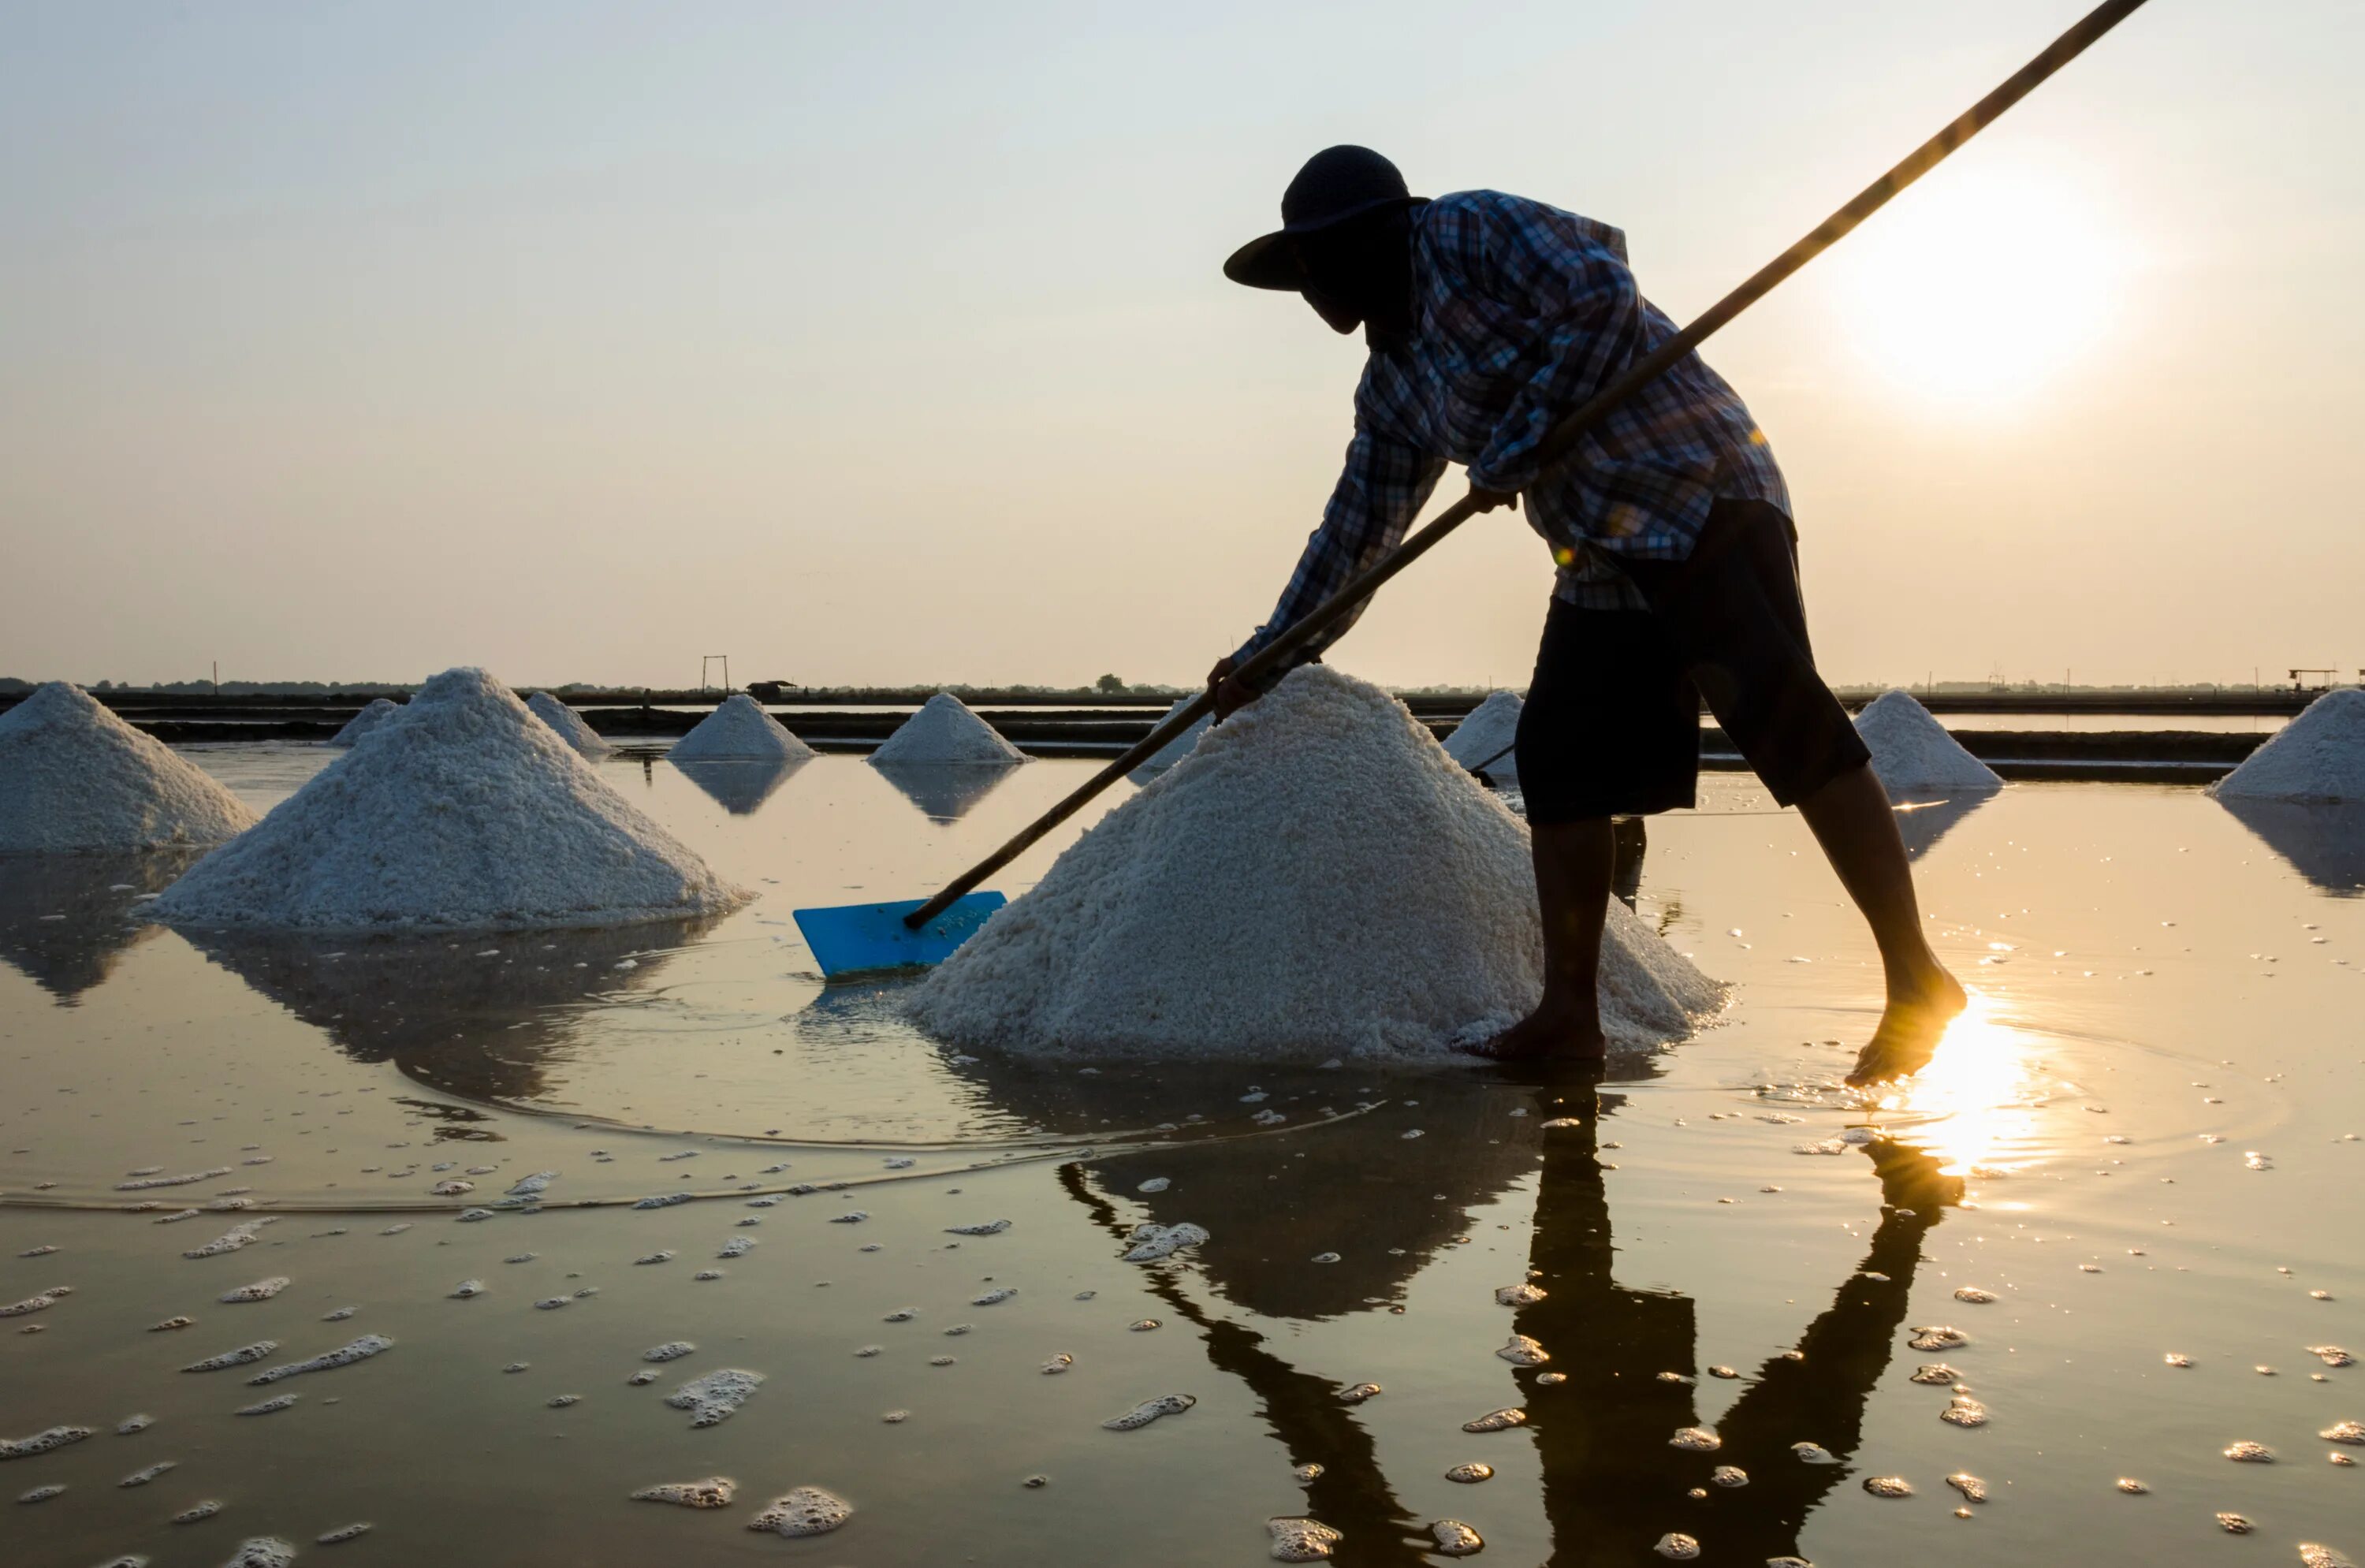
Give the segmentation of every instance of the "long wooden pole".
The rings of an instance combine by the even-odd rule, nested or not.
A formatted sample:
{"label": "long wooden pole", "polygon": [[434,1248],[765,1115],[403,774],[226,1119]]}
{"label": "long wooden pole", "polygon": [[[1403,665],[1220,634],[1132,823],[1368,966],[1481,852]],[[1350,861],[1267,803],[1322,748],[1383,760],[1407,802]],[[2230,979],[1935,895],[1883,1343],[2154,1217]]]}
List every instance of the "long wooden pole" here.
{"label": "long wooden pole", "polygon": [[[1587,402],[1553,426],[1539,447],[1546,461],[1562,454],[1614,409],[1868,218],[2140,7],[2146,0],[2105,0],[2013,74],[1686,327],[1632,364]],[[1203,693],[907,917],[905,925],[916,930],[1022,853],[1109,786],[1161,749],[1213,709],[1213,693]],[[1251,688],[1315,636],[1345,616],[1481,510],[1466,495],[1281,634],[1233,673]]]}

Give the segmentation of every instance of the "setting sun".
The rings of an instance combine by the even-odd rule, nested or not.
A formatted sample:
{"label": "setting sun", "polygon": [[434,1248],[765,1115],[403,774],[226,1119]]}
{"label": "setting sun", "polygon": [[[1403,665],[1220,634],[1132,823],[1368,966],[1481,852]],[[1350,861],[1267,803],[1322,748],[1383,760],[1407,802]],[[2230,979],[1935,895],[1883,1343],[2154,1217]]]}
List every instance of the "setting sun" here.
{"label": "setting sun", "polygon": [[1833,259],[1832,293],[1857,352],[1892,386],[1944,402],[1992,404],[2017,402],[2091,352],[2114,328],[2129,264],[2128,245],[2092,200],[2068,181],[2038,169],[1974,167],[1943,171],[1897,200]]}

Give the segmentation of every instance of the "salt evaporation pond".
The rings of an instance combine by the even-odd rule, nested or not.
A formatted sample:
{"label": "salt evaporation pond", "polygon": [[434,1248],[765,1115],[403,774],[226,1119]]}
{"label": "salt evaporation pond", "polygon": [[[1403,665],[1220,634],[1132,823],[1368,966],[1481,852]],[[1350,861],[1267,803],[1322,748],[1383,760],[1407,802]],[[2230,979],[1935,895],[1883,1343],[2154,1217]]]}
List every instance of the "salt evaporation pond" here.
{"label": "salt evaporation pond", "polygon": [[[895,987],[823,988],[787,910],[932,890],[1102,765],[1061,758],[1014,770],[957,822],[930,822],[859,758],[819,756],[750,816],[722,812],[683,770],[617,756],[596,775],[724,879],[767,894],[745,908],[636,927],[398,938],[130,924],[152,878],[0,879],[0,1308],[47,1302],[0,1320],[0,1441],[85,1428],[90,1436],[0,1464],[9,1503],[10,1560],[218,1563],[272,1538],[313,1559],[543,1561],[1103,1562],[1158,1500],[1157,1562],[1270,1562],[1274,1520],[1307,1520],[1341,1562],[1422,1562],[1458,1520],[1496,1562],[1652,1562],[1663,1538],[1698,1541],[1702,1562],[2057,1561],[2127,1565],[2365,1545],[2344,1422],[2365,1419],[2365,1284],[2354,1255],[2365,1116],[2355,1038],[2365,900],[2331,886],[2343,840],[2323,823],[2267,836],[2197,790],[2023,784],[1955,819],[1918,868],[1934,940],[1983,998],[1923,1081],[1871,1107],[1834,1091],[1877,1004],[1877,965],[1800,823],[1737,776],[1709,776],[1700,810],[1652,823],[1636,918],[1734,990],[1722,1023],[1675,1047],[1619,1057],[1601,1083],[1475,1066],[1084,1062],[932,1045],[905,1023]],[[256,745],[184,752],[260,808],[330,761],[323,748]],[[850,1509],[825,1538],[790,1541],[749,1528],[775,1499],[816,1493]],[[765,1380],[713,1426],[665,1402],[686,1385],[735,1370]],[[996,879],[1019,894],[1104,812],[1096,807]],[[1132,1263],[1139,1226],[1205,1238]],[[1134,1430],[1104,1423],[1169,1397],[1191,1402]],[[178,1369],[269,1341],[259,1358],[198,1374]],[[1550,1359],[1520,1367],[1495,1354],[1517,1335]],[[633,1500],[668,1486],[720,1507]],[[1933,1327],[1962,1337],[1943,1352],[1909,1345]],[[219,1298],[284,1277],[265,1300]]]}

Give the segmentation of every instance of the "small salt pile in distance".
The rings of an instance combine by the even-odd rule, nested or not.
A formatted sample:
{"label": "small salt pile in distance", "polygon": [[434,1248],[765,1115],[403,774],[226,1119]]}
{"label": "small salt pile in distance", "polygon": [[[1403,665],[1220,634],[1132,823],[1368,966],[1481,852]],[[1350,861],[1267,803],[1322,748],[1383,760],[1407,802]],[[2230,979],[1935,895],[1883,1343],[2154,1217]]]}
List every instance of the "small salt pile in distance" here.
{"label": "small salt pile in distance", "polygon": [[815,753],[769,714],[749,694],[734,693],[672,747],[667,756],[673,762],[808,760]]}
{"label": "small salt pile in distance", "polygon": [[[1205,715],[1137,767],[1127,777],[1138,783],[1145,782],[1170,768],[1188,756],[1213,723],[1213,715]],[[1176,700],[1157,722],[1161,724],[1182,711],[1194,698],[1186,697]]]}
{"label": "small salt pile in distance", "polygon": [[1518,778],[1514,744],[1524,700],[1516,693],[1498,690],[1491,694],[1459,723],[1445,742],[1446,753],[1468,770],[1483,770],[1496,783],[1517,784]]}
{"label": "small salt pile in distance", "polygon": [[868,758],[874,765],[1002,765],[1024,762],[1029,759],[949,692],[939,692],[933,697]]}
{"label": "small salt pile in distance", "polygon": [[1855,719],[1855,727],[1872,755],[1872,767],[1888,791],[1971,791],[2001,789],[2004,780],[1964,747],[1919,701],[1903,690],[1892,689],[1867,705]]}
{"label": "small salt pile in distance", "polygon": [[[1374,686],[1310,665],[1208,734],[1189,757],[1108,815],[1059,859],[1036,889],[1004,908],[913,993],[908,1006],[920,1025],[951,1042],[1039,1053],[1221,1058],[1435,1057],[1456,1036],[1506,1027],[1539,998],[1542,951],[1526,826],[1453,761],[1403,705]],[[1602,1022],[1613,1045],[1629,1048],[1687,1036],[1721,991],[1620,904],[1611,903],[1601,960]]]}
{"label": "small salt pile in distance", "polygon": [[2347,689],[2323,694],[2213,788],[2218,797],[2335,801],[2365,801],[2365,689]]}
{"label": "small salt pile in distance", "polygon": [[400,706],[389,699],[378,698],[368,703],[339,730],[326,744],[331,747],[349,748],[362,737],[394,717],[400,711]]}
{"label": "small salt pile in distance", "polygon": [[719,879],[694,853],[625,801],[502,685],[481,669],[458,668],[434,678],[413,697],[402,719],[368,734],[233,845],[207,857],[146,909],[153,919],[207,926],[328,930],[489,930],[622,924],[728,911],[750,896]]}
{"label": "small salt pile in distance", "polygon": [[603,757],[612,749],[575,711],[547,692],[536,692],[526,703],[532,713],[581,755],[590,757]]}
{"label": "small salt pile in distance", "polygon": [[0,717],[0,853],[129,850],[216,845],[232,838],[257,822],[253,812],[214,779],[151,737],[141,734],[70,682],[47,682]]}

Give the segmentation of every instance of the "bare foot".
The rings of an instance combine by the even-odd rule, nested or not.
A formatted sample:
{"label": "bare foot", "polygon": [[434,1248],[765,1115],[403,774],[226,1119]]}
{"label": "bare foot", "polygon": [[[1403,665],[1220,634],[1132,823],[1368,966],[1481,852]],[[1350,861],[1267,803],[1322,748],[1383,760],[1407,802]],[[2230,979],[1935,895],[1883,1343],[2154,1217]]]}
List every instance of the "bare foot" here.
{"label": "bare foot", "polygon": [[1454,1049],[1483,1058],[1503,1061],[1549,1059],[1574,1061],[1600,1061],[1606,1058],[1606,1043],[1596,1009],[1564,1005],[1547,996],[1530,1015],[1508,1029],[1487,1039],[1456,1046]]}
{"label": "bare foot", "polygon": [[1928,1065],[1948,1025],[1968,1003],[1964,989],[1942,966],[1910,988],[1892,988],[1882,1018],[1845,1081],[1850,1086],[1863,1086],[1911,1076]]}

